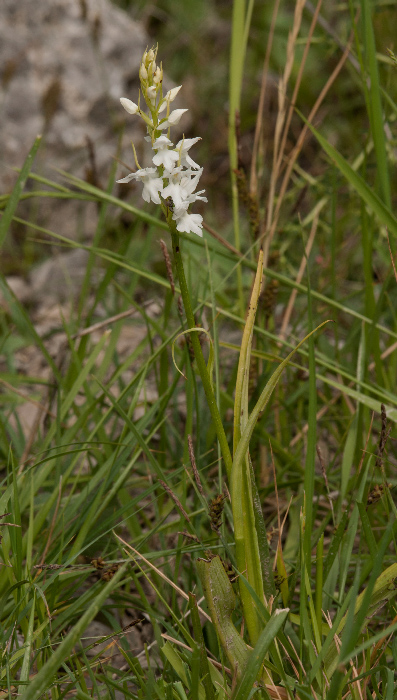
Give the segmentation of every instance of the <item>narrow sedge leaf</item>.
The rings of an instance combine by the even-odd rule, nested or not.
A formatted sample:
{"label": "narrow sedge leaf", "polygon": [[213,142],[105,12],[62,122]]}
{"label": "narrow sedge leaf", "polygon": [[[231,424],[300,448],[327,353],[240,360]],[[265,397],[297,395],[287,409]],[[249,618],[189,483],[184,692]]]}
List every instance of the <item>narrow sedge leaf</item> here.
{"label": "narrow sedge leaf", "polygon": [[377,545],[369,519],[367,511],[364,503],[360,502],[356,502],[360,516],[363,528],[364,535],[371,555],[372,559],[375,559],[377,552]]}
{"label": "narrow sedge leaf", "polygon": [[[174,670],[187,688],[189,686],[189,682],[188,677],[186,671],[186,666],[178,653],[172,646],[168,640],[161,648],[161,651]],[[199,700],[205,700],[205,693],[204,689],[201,685],[199,691]]]}
{"label": "narrow sedge leaf", "polygon": [[313,599],[307,567],[305,565],[304,569],[305,579],[306,592],[308,596],[308,602],[312,627],[314,633],[315,643],[318,652],[321,648],[321,626],[318,625],[316,616],[315,607],[313,603]]}
{"label": "narrow sedge leaf", "polygon": [[[311,561],[311,553],[312,547],[311,543],[313,524],[313,509],[315,474],[316,444],[317,440],[317,384],[316,367],[313,335],[310,335],[308,343],[309,349],[309,384],[308,388],[309,400],[307,441],[305,467],[304,482],[304,490],[305,498],[304,502],[305,516],[305,527],[303,537],[304,554],[306,561],[306,566],[310,571]],[[308,307],[308,327],[311,332],[313,328],[312,300],[309,269],[309,265],[307,260],[307,281],[308,289],[307,293]]]}
{"label": "narrow sedge leaf", "polygon": [[249,660],[233,700],[246,700],[249,696],[252,689],[259,675],[266,655],[271,645],[287,618],[290,609],[277,609],[272,616],[261,634],[255,647],[249,656]]}
{"label": "narrow sedge leaf", "polygon": [[[232,477],[230,483],[236,550],[237,569],[241,572],[245,572],[248,581],[255,591],[260,600],[264,600],[264,589],[262,577],[262,570],[266,564],[266,552],[261,560],[258,534],[256,523],[260,518],[263,520],[262,510],[255,509],[253,484],[254,476],[248,449],[245,458],[240,464],[240,468],[232,471]],[[236,451],[241,435],[248,421],[248,394],[250,362],[253,331],[263,275],[263,250],[259,255],[257,270],[252,292],[241,344],[236,384],[234,415],[234,429],[233,450]],[[249,632],[251,642],[255,644],[261,631],[262,626],[259,615],[246,588],[240,579],[239,583],[245,623]]]}
{"label": "narrow sedge leaf", "polygon": [[322,604],[323,582],[323,574],[324,566],[323,555],[324,533],[323,533],[320,538],[317,545],[316,556],[316,584],[315,605],[317,624],[321,637],[322,621]]}
{"label": "narrow sedge leaf", "polygon": [[284,606],[286,607],[289,601],[289,597],[288,576],[283,556],[282,548],[279,542],[277,548],[276,559],[277,573],[280,581],[279,585]]}
{"label": "narrow sedge leaf", "polygon": [[3,244],[7,233],[12,220],[23,190],[32,167],[33,163],[41,142],[41,136],[38,135],[23,165],[13,189],[4,212],[0,221],[0,248]]}
{"label": "narrow sedge leaf", "polygon": [[20,700],[37,700],[47,689],[52,682],[55,673],[72,651],[74,646],[78,642],[87,626],[95,617],[106,600],[114,590],[125,573],[127,562],[118,570],[114,576],[103,588],[88,608],[40,670],[35,676],[30,684],[20,696]]}
{"label": "narrow sedge leaf", "polygon": [[373,23],[371,15],[372,6],[369,0],[361,0],[363,24],[364,44],[365,48],[364,55],[370,80],[369,81],[367,100],[367,108],[369,113],[371,129],[376,156],[377,170],[380,185],[381,197],[385,204],[390,208],[391,206],[391,198],[388,165],[385,141],[385,129],[381,99],[380,84],[375,42]]}
{"label": "narrow sedge leaf", "polygon": [[269,545],[268,543],[266,526],[263,514],[262,505],[257,486],[251,460],[250,461],[251,484],[253,505],[255,520],[255,525],[258,541],[258,546],[260,558],[264,593],[267,599],[276,596],[276,591]]}
{"label": "narrow sedge leaf", "polygon": [[29,680],[29,674],[31,659],[31,651],[33,638],[34,628],[34,622],[36,610],[36,597],[34,592],[33,597],[31,611],[29,621],[28,629],[25,641],[25,645],[23,661],[20,676],[21,685],[17,688],[19,693],[23,688],[23,684]]}
{"label": "narrow sedge leaf", "polygon": [[326,582],[328,575],[330,572],[335,559],[339,549],[343,536],[344,536],[349,514],[347,509],[343,514],[341,520],[333,537],[331,543],[327,556],[324,567],[324,581]]}
{"label": "narrow sedge leaf", "polygon": [[203,679],[202,681],[205,689],[206,699],[209,700],[215,700],[215,693],[211,678],[208,659],[200,620],[196,598],[194,594],[189,593],[189,605],[191,613],[193,629],[195,640],[198,646],[200,663],[200,669]]}
{"label": "narrow sedge leaf", "polygon": [[[15,652],[8,660],[8,669],[12,670],[15,665],[20,662],[20,661],[25,654],[25,647],[23,646]],[[39,639],[41,634],[44,630],[49,624],[50,620],[48,618],[42,622],[33,633],[31,641],[31,645],[35,643]],[[3,668],[0,673],[0,679],[2,680],[6,677],[7,673],[7,668]],[[13,586],[7,592],[9,595],[17,586]],[[30,582],[27,581],[22,581],[20,585],[23,585]]]}
{"label": "narrow sedge leaf", "polygon": [[[252,335],[257,311],[258,301],[260,295],[263,276],[263,251],[261,250],[259,256],[256,274],[250,301],[242,339],[237,374],[235,394],[234,417],[233,454],[235,454],[241,434],[242,427],[245,427],[248,417],[246,414],[246,406],[242,407],[243,401],[243,390],[244,384],[248,385],[250,354],[252,343]],[[245,408],[245,415],[241,414]]]}
{"label": "narrow sedge leaf", "polygon": [[302,118],[318,141],[322,148],[336,165],[340,171],[356,191],[361,198],[377,216],[382,223],[397,237],[397,220],[390,210],[380,198],[354,170],[338,151],[305,119],[301,113],[299,113]]}
{"label": "narrow sedge leaf", "polygon": [[397,576],[397,563],[392,565],[380,574],[385,553],[388,545],[389,535],[392,531],[394,521],[390,521],[381,539],[376,557],[374,561],[367,588],[358,596],[354,610],[355,615],[353,628],[348,630],[342,637],[342,643],[341,656],[347,655],[352,651],[360,633],[367,619],[389,600],[395,597],[397,593],[397,588],[395,585],[395,580]]}
{"label": "narrow sedge leaf", "polygon": [[[340,656],[345,656],[344,661],[347,661],[353,654],[353,647],[364,622],[377,612],[379,608],[397,596],[397,588],[394,583],[397,576],[397,563],[390,566],[381,574],[376,579],[371,592],[371,583],[357,598],[354,607],[354,625],[355,637],[344,652],[343,648]],[[329,678],[337,668],[339,653],[334,642],[325,658],[325,668]],[[348,620],[349,613],[346,613],[339,625],[336,634],[340,635],[345,627]]]}
{"label": "narrow sedge leaf", "polygon": [[[251,414],[238,446],[233,462],[233,469],[239,469],[242,460],[244,459],[249,446],[249,443],[260,413],[265,408],[278,381],[283,371],[296,352],[310,336],[326,325],[330,321],[326,320],[304,338],[298,344],[290,354],[282,361],[269,380],[262,392],[260,397]],[[233,470],[232,472],[232,483],[233,481]]]}

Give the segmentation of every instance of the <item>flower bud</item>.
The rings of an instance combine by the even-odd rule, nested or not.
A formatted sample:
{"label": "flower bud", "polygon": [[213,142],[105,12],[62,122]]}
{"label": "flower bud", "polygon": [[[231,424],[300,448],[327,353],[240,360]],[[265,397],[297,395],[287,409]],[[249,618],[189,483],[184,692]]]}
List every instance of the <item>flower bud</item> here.
{"label": "flower bud", "polygon": [[176,109],[171,112],[168,118],[168,124],[172,126],[178,124],[183,114],[189,110],[187,109]]}
{"label": "flower bud", "polygon": [[182,87],[182,85],[175,87],[168,91],[165,97],[165,99],[171,102],[174,100]]}
{"label": "flower bud", "polygon": [[139,106],[127,98],[122,97],[121,99],[120,97],[120,101],[125,110],[130,114],[136,114],[139,110]]}
{"label": "flower bud", "polygon": [[147,52],[146,56],[146,60],[147,64],[154,61],[155,57],[155,53],[154,53],[153,49],[151,49]]}
{"label": "flower bud", "polygon": [[154,103],[156,98],[157,90],[156,86],[152,86],[147,89],[147,96],[150,101],[150,102]]}
{"label": "flower bud", "polygon": [[172,102],[176,97],[180,90],[182,86],[182,85],[174,88],[168,91],[162,101],[158,111],[160,114],[166,108],[168,104]]}
{"label": "flower bud", "polygon": [[146,81],[148,77],[148,74],[145,66],[143,62],[142,62],[140,66],[139,72],[139,76],[141,80],[142,81]]}
{"label": "flower bud", "polygon": [[153,77],[153,82],[158,85],[159,84],[162,82],[163,78],[163,73],[162,68],[161,68],[158,66]]}

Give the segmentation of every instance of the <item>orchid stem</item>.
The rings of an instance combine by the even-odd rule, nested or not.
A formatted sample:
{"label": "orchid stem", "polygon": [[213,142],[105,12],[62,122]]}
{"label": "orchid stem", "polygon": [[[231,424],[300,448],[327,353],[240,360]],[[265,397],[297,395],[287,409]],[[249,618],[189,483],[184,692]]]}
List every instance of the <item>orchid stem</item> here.
{"label": "orchid stem", "polygon": [[[202,381],[208,405],[212,418],[225,464],[227,474],[230,478],[232,466],[232,458],[228,443],[214,393],[199,339],[197,332],[192,331],[190,335],[198,370]],[[189,329],[194,329],[196,325],[184,271],[183,262],[180,247],[180,240],[175,223],[172,219],[172,215],[170,210],[167,216],[167,222],[171,233],[174,259],[175,260],[181,293],[187,321]]]}

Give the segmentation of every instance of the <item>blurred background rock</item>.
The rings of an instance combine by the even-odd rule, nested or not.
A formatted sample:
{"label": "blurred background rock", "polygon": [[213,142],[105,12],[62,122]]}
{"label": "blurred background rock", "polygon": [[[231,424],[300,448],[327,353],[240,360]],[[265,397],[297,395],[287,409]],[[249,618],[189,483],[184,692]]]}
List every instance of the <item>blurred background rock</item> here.
{"label": "blurred background rock", "polygon": [[[149,40],[141,23],[134,21],[123,11],[106,0],[17,0],[2,0],[0,11],[0,63],[2,67],[0,92],[2,123],[0,134],[1,159],[0,184],[2,192],[10,191],[16,178],[12,168],[21,166],[37,134],[43,134],[44,142],[37,158],[35,170],[50,178],[57,177],[50,167],[62,169],[101,185],[117,148],[117,132],[126,125],[125,143],[137,138],[138,120],[126,119],[126,115],[120,108],[119,97],[124,94],[136,94],[138,87],[138,69],[141,56]],[[57,232],[72,237],[91,235],[96,217],[90,217],[90,207],[84,202],[80,208],[81,218],[70,216],[70,207],[75,207],[75,203],[49,200],[41,200],[36,220]]]}

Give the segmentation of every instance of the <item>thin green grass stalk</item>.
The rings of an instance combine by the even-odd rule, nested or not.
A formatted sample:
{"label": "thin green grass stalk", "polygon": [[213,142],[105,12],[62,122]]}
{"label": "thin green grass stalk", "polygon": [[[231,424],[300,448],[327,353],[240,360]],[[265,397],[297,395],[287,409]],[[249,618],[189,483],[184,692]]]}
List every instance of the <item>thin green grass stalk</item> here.
{"label": "thin green grass stalk", "polygon": [[363,34],[364,44],[364,58],[366,66],[366,71],[369,77],[369,84],[364,80],[363,85],[376,157],[377,173],[379,181],[381,197],[389,209],[391,208],[391,195],[388,163],[385,144],[385,134],[378,66],[372,18],[371,17],[372,10],[369,0],[361,0]]}
{"label": "thin green grass stalk", "polygon": [[297,344],[293,351],[281,362],[279,366],[274,372],[270,378],[262,392],[260,397],[251,413],[245,429],[241,436],[233,462],[233,469],[243,459],[244,459],[249,446],[249,442],[258,419],[259,415],[264,409],[267,404],[276,385],[284,369],[303,343],[314,333],[315,333],[328,323],[328,320],[321,324]]}
{"label": "thin green grass stalk", "polygon": [[[359,432],[360,420],[360,409],[361,403],[358,403],[356,411],[352,419],[344,446],[341,469],[340,497],[338,505],[338,513],[341,513],[342,504],[347,494],[349,479],[350,479],[352,466],[355,462],[360,436]],[[359,350],[357,358],[357,379],[360,381],[363,377],[365,369],[365,332],[361,332],[361,336]]]}
{"label": "thin green grass stalk", "polygon": [[[169,289],[169,282],[163,278],[135,264],[125,261],[123,257],[103,249],[96,249],[96,254],[105,261],[112,262],[121,268],[137,274],[144,279],[155,282],[161,286]],[[313,298],[330,307],[362,321],[372,327],[374,322],[372,318],[367,317],[355,309],[343,304],[312,288],[311,294]],[[306,295],[308,291],[306,286],[270,268],[265,268],[266,277],[279,281],[283,285],[293,288]],[[16,222],[30,225],[37,230],[64,242],[69,247],[74,247],[89,251],[89,247],[72,241],[47,229],[28,222],[17,217],[13,217]],[[235,258],[228,252],[216,248],[209,242],[209,248],[215,254],[225,259],[235,262]],[[386,334],[391,338],[397,339],[397,333],[376,321],[375,327],[380,331]],[[241,317],[217,305],[217,311],[227,318],[236,319],[241,323]],[[240,263],[251,270],[256,270],[256,264],[243,257]],[[188,240],[194,245],[203,247],[205,242],[196,237]],[[203,304],[208,305],[206,301],[200,303],[195,312],[199,310]],[[397,232],[397,219],[393,228]],[[372,194],[367,194],[371,200]],[[180,238],[186,237],[182,233]],[[258,330],[263,333],[263,329]]]}
{"label": "thin green grass stalk", "polygon": [[289,609],[277,609],[268,622],[265,628],[262,632],[253,650],[250,655],[249,660],[239,685],[234,696],[234,700],[245,700],[251,696],[252,689],[258,676],[266,655],[271,645],[285,622],[288,615]]}
{"label": "thin green grass stalk", "polygon": [[339,152],[301,115],[300,115],[307,125],[323,149],[335,164],[360,197],[388,229],[392,233],[397,237],[397,220],[390,209],[365,181],[361,178]]}
{"label": "thin green grass stalk", "polygon": [[367,337],[368,357],[373,353],[376,371],[376,376],[378,383],[382,383],[382,363],[380,355],[380,339],[379,332],[375,325],[376,321],[380,314],[377,311],[373,285],[373,221],[367,215],[365,208],[364,201],[361,204],[361,222],[362,236],[363,258],[363,266],[365,286],[365,315],[369,318],[373,318],[373,326],[367,328]]}
{"label": "thin green grass stalk", "polygon": [[[220,397],[220,379],[219,356],[219,342],[217,316],[215,291],[213,277],[212,262],[207,241],[205,241],[205,246],[209,275],[211,301],[212,321],[212,333],[214,352],[215,384],[215,393],[218,409],[221,410]],[[218,485],[219,493],[222,492],[223,485],[221,463],[221,449],[218,441],[218,460],[219,464],[218,473]]]}
{"label": "thin green grass stalk", "polygon": [[[233,0],[232,27],[230,58],[229,93],[229,117],[228,138],[231,175],[232,204],[234,237],[234,245],[237,250],[241,251],[238,191],[236,179],[234,171],[238,166],[236,131],[236,116],[240,111],[241,93],[243,77],[243,71],[248,35],[249,18],[252,11],[252,4],[250,4],[250,12],[247,13],[245,0]],[[237,266],[237,291],[240,315],[244,316],[244,303],[242,273],[241,267]]]}
{"label": "thin green grass stalk", "polygon": [[[84,279],[80,290],[77,317],[79,327],[82,316],[82,313],[90,290],[92,273],[94,268],[95,260],[95,254],[91,251],[86,267]],[[93,248],[98,247],[104,232],[105,222],[107,212],[109,203],[105,200],[100,209],[95,234],[92,243]],[[114,160],[108,180],[106,191],[106,193],[110,195],[113,189],[116,175],[117,161]],[[92,309],[90,315],[89,313],[86,323],[89,327],[92,316]]]}
{"label": "thin green grass stalk", "polygon": [[316,583],[315,606],[317,626],[321,636],[322,622],[323,617],[322,613],[323,581],[324,559],[323,549],[324,543],[324,532],[318,541],[316,553]]}
{"label": "thin green grass stalk", "polygon": [[2,247],[14,216],[14,214],[21,196],[35,159],[36,155],[41,143],[42,137],[38,135],[21,169],[18,177],[11,194],[8,199],[5,209],[0,220],[0,247]]}
{"label": "thin green grass stalk", "polygon": [[43,341],[37,332],[26,311],[21,303],[11,289],[4,275],[0,273],[0,290],[7,304],[9,312],[17,329],[18,329],[22,336],[26,336],[30,338],[34,345],[39,347],[47,364],[51,369],[56,380],[61,383],[61,376],[57,366],[47,349]]}
{"label": "thin green grass stalk", "polygon": [[[315,474],[316,445],[317,435],[317,394],[316,367],[314,347],[314,338],[310,334],[309,343],[309,400],[308,423],[308,433],[306,451],[305,473],[304,482],[304,509],[305,525],[303,546],[306,566],[308,571],[311,571],[311,554],[312,544],[311,542],[314,518],[313,513]],[[309,262],[307,259],[308,310],[308,328],[311,333],[313,330],[313,319],[311,289],[309,270]]]}
{"label": "thin green grass stalk", "polygon": [[82,633],[91,621],[97,614],[102,605],[108,597],[117,586],[125,573],[127,563],[125,563],[114,576],[102,589],[81,617],[78,622],[70,631],[48,660],[41,669],[35,676],[31,683],[21,695],[21,700],[37,700],[48,687],[52,685],[54,673],[56,673],[62,663],[69,655],[73,648],[80,638]]}
{"label": "thin green grass stalk", "polygon": [[189,606],[191,611],[193,631],[196,642],[198,646],[199,656],[199,668],[203,681],[204,688],[205,690],[206,700],[215,700],[215,693],[211,678],[208,658],[203,635],[201,625],[196,598],[192,593],[189,593]]}
{"label": "thin green grass stalk", "polygon": [[[264,600],[264,589],[262,575],[262,571],[265,567],[265,562],[261,560],[260,551],[254,506],[254,477],[248,450],[244,458],[236,467],[233,462],[232,478],[230,480],[237,567],[240,572],[244,572],[248,581],[261,601]],[[233,451],[235,456],[243,432],[248,422],[248,391],[251,349],[254,325],[263,276],[263,251],[259,256],[258,265],[242,339],[236,383],[234,417]],[[245,622],[247,626],[252,644],[256,644],[260,634],[262,626],[257,612],[252,604],[251,596],[244,584],[240,580],[240,590]],[[261,511],[259,518],[263,517]]]}

